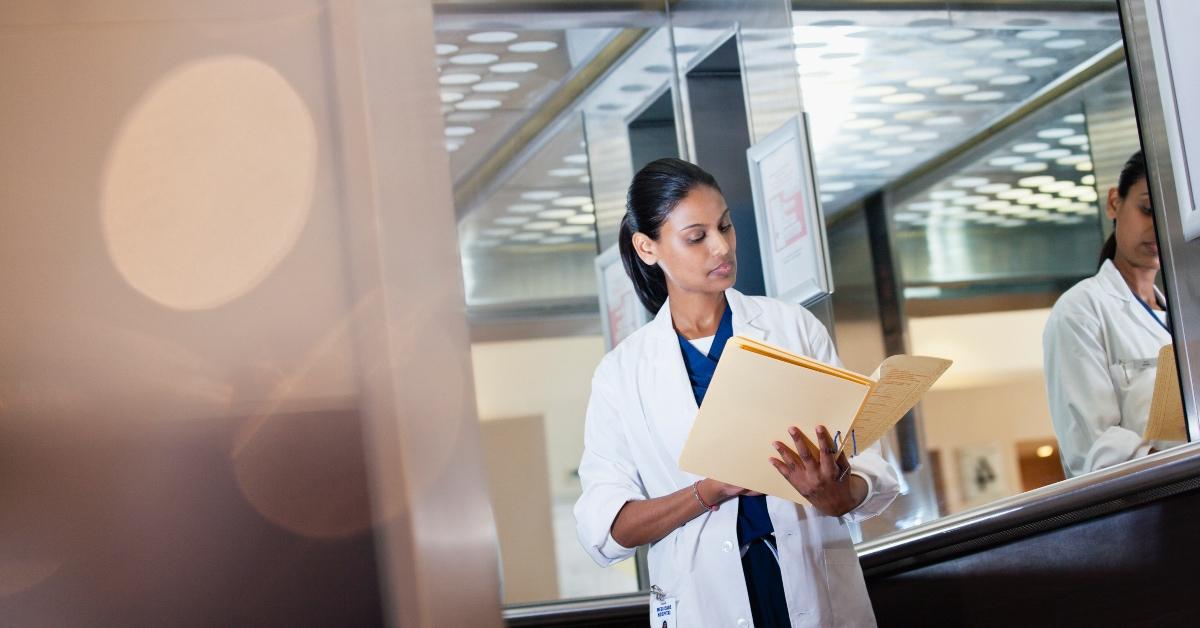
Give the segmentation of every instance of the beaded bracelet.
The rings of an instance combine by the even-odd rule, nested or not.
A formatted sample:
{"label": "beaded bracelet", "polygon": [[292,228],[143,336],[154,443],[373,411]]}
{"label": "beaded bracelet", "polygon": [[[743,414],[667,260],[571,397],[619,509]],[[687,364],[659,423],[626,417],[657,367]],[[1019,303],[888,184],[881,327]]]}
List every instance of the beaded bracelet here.
{"label": "beaded bracelet", "polygon": [[698,488],[698,486],[701,480],[699,480],[693,484],[693,493],[697,501],[707,510],[711,512],[717,511],[719,507],[718,505],[710,505],[705,502],[700,495]]}

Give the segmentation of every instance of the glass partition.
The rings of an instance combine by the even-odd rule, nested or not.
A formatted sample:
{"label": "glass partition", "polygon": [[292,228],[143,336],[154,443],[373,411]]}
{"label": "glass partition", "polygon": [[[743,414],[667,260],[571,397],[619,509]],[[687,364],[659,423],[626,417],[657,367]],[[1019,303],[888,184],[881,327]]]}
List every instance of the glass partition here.
{"label": "glass partition", "polygon": [[[950,357],[956,363],[904,424],[884,441],[884,454],[901,478],[902,495],[884,514],[855,530],[856,540],[871,539],[1066,478],[1046,379],[1072,375],[1046,371],[1045,331],[1054,305],[1069,288],[1095,274],[1101,245],[1112,231],[1106,203],[1122,166],[1139,145],[1115,8],[1040,2],[932,10],[887,9],[795,10],[785,2],[681,2],[663,13],[635,10],[529,14],[440,12],[437,24],[448,150],[452,150],[467,301],[476,330],[473,358],[509,604],[632,591],[647,585],[634,560],[601,570],[579,548],[571,506],[579,494],[577,466],[592,371],[606,350],[599,326],[593,259],[614,244],[629,182],[637,167],[659,156],[681,156],[716,172],[733,209],[752,215],[752,200],[736,195],[745,173],[745,149],[802,110],[809,115],[820,191],[829,233],[835,294],[812,308],[834,337],[846,365],[866,373],[892,352]],[[749,271],[737,287],[761,294]]]}

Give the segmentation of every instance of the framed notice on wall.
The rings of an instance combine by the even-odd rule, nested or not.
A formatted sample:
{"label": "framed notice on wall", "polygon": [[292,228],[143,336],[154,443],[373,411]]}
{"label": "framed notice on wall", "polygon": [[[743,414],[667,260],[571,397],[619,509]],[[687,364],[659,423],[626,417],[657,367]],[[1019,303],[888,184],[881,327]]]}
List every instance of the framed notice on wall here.
{"label": "framed notice on wall", "polygon": [[1160,96],[1162,102],[1173,173],[1178,195],[1184,235],[1189,241],[1200,237],[1200,67],[1196,64],[1200,56],[1200,39],[1195,32],[1200,22],[1200,3],[1195,0],[1146,0],[1146,10]]}
{"label": "framed notice on wall", "polygon": [[820,208],[806,122],[796,116],[763,140],[746,150],[752,187],[766,290],[768,295],[783,300],[807,305],[833,292],[833,287],[823,215]]}
{"label": "framed notice on wall", "polygon": [[633,284],[626,273],[619,252],[618,245],[614,244],[595,259],[595,269],[597,280],[601,318],[606,350],[610,350],[620,342],[650,320],[650,316],[637,297]]}

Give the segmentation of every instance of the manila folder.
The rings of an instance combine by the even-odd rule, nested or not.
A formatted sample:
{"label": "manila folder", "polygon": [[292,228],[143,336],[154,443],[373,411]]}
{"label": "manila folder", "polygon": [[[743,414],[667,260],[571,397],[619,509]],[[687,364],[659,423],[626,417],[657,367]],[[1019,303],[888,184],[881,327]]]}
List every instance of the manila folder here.
{"label": "manila folder", "polygon": [[1182,404],[1181,392],[1173,345],[1167,343],[1159,352],[1155,382],[1147,424],[1143,437],[1147,441],[1188,441],[1186,422]]}
{"label": "manila folder", "polygon": [[816,425],[825,425],[831,434],[846,434],[872,387],[870,380],[832,367],[822,371],[770,353],[752,341],[735,336],[728,342],[680,456],[679,466],[684,471],[803,504],[808,503],[768,461],[779,456],[771,444],[776,441],[792,446],[787,430],[794,425],[814,439]]}

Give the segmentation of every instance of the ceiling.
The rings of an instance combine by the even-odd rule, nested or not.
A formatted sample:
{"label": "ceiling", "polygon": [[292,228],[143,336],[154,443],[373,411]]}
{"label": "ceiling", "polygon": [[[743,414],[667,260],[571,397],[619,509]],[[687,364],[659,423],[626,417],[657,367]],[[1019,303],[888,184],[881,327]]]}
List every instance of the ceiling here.
{"label": "ceiling", "polygon": [[[796,68],[813,138],[820,192],[827,214],[834,214],[875,190],[890,186],[923,164],[952,150],[1062,77],[1121,41],[1115,11],[1036,11],[1025,10],[793,11]],[[589,295],[596,293],[590,263],[596,252],[596,237],[582,124],[568,116],[549,128],[493,181],[460,221],[460,238],[468,285],[481,286],[479,269],[487,268],[490,283],[507,269],[528,273],[532,263],[573,267],[543,278],[538,287],[513,288],[513,300],[557,299],[579,294],[582,280]],[[460,18],[440,21],[436,39],[448,146],[456,182],[464,180],[584,66],[621,25],[616,19],[605,22],[606,28],[571,28],[523,30],[516,19],[467,22]],[[1097,222],[1096,189],[1082,111],[1078,106],[1046,126],[1014,137],[952,178],[906,201],[895,213],[897,230],[911,235],[934,230],[974,228],[1001,230],[1084,228]],[[613,107],[635,108],[657,92],[633,89],[613,96]],[[504,302],[503,289],[490,290],[487,302]],[[640,73],[614,85],[646,83]]]}

